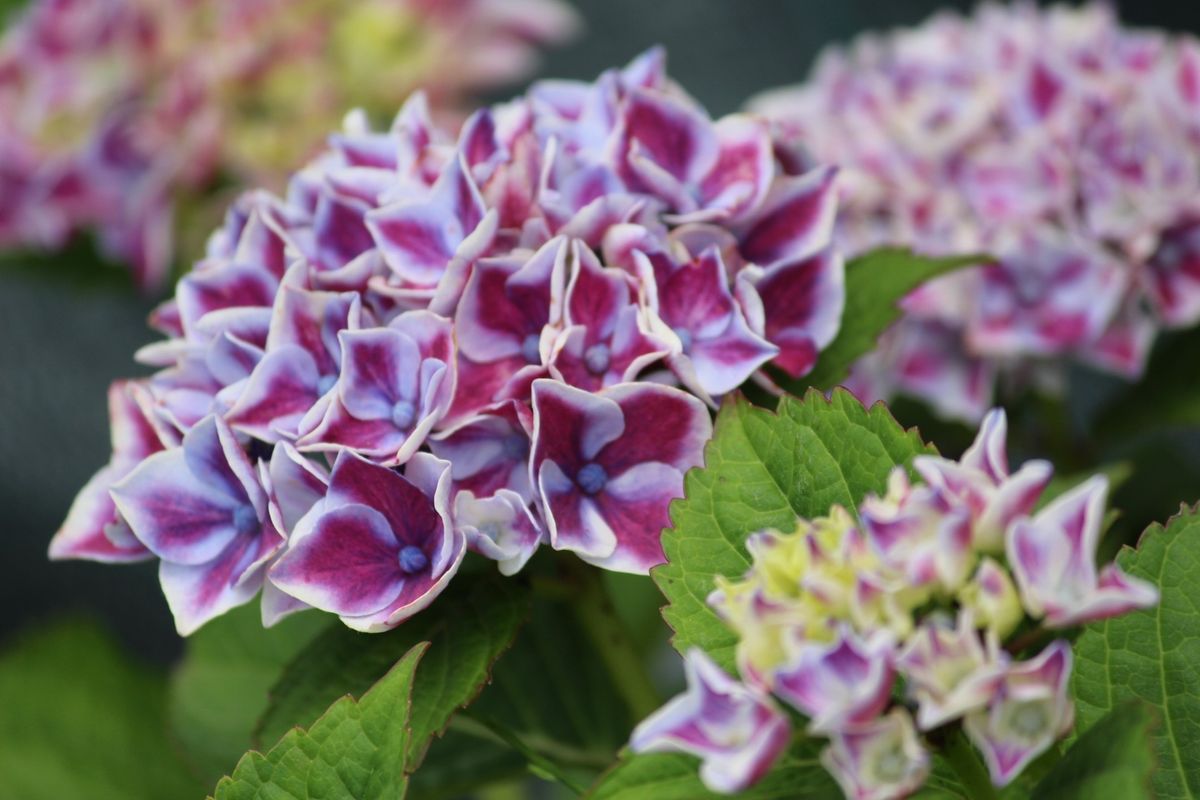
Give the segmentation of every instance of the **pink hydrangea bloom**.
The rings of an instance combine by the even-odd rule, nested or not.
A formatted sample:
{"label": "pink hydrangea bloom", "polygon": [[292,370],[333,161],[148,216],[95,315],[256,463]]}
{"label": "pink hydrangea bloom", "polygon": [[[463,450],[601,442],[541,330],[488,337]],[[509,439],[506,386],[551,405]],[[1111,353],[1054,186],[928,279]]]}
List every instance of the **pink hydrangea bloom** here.
{"label": "pink hydrangea bloom", "polygon": [[[1006,452],[1004,411],[988,412],[974,444],[957,460],[921,455],[910,466],[924,480],[916,483],[905,467],[896,467],[889,477],[887,494],[864,497],[855,516],[840,506],[817,520],[798,520],[792,532],[770,530],[751,533],[744,543],[753,563],[743,577],[719,576],[707,601],[737,635],[735,663],[746,686],[771,694],[808,717],[808,732],[830,740],[820,759],[850,799],[895,800],[912,795],[928,777],[932,762],[924,736],[936,741],[949,729],[960,728],[982,753],[996,786],[1007,785],[1034,759],[1067,733],[1074,716],[1069,691],[1072,652],[1066,639],[1055,640],[1037,656],[1023,660],[1027,646],[1018,639],[1004,642],[1019,628],[1026,634],[1073,626],[1156,604],[1156,588],[1109,565],[1098,571],[1094,560],[1104,515],[1106,482],[1094,477],[1033,513],[1052,475],[1049,463],[1032,460],[1011,471]],[[715,737],[724,731],[690,694],[674,701],[643,724],[656,731],[666,719],[689,722]],[[705,756],[702,776],[709,787],[746,787],[744,762],[711,757],[702,749],[677,748]],[[737,742],[754,738],[739,731]]]}
{"label": "pink hydrangea bloom", "polygon": [[812,157],[844,167],[839,237],[851,255],[883,244],[906,245],[931,254],[988,253],[995,260],[924,286],[905,299],[906,316],[855,369],[849,386],[865,400],[903,393],[926,400],[943,415],[977,421],[991,403],[997,372],[1029,379],[1071,358],[1129,377],[1140,373],[1156,330],[1200,323],[1200,96],[1197,92],[1200,45],[1195,38],[1124,29],[1108,4],[1040,9],[1032,3],[986,4],[969,17],[945,12],[914,28],[863,37],[848,47],[826,51],[806,84],[762,95],[749,106],[768,115]]}
{"label": "pink hydrangea bloom", "polygon": [[348,6],[336,2],[285,0],[35,0],[0,39],[0,247],[59,248],[72,234],[91,229],[108,257],[127,263],[142,287],[159,288],[176,253],[176,212],[188,226],[215,222],[214,178],[225,173],[245,182],[280,182],[297,162],[312,155],[348,105],[362,105],[374,113],[389,111],[417,86],[426,86],[438,106],[453,114],[469,92],[521,78],[534,69],[537,46],[564,41],[578,25],[574,13],[558,0],[368,0]]}
{"label": "pink hydrangea bloom", "polygon": [[[608,569],[644,573],[663,560],[659,537],[688,470],[701,464],[717,399],[749,380],[769,381],[766,365],[803,375],[837,332],[844,300],[842,262],[831,242],[837,197],[830,169],[795,172],[783,161],[761,120],[744,114],[716,121],[665,76],[663,54],[653,51],[591,83],[552,81],[536,84],[522,98],[476,111],[456,133],[434,124],[424,94],[413,95],[387,130],[371,130],[355,117],[324,153],[293,177],[283,198],[262,190],[242,195],[151,323],[167,337],[137,353],[156,373],[114,389],[114,428],[138,419],[137,437],[115,433],[113,464],[89,485],[51,554],[121,560],[152,556],[195,569],[220,556],[203,577],[233,582],[202,603],[179,581],[169,585],[185,631],[261,590],[266,622],[304,606],[321,607],[361,630],[380,630],[397,624],[436,597],[468,550],[495,561],[505,575],[518,571],[543,543]],[[207,430],[219,430],[223,456],[246,485],[234,499],[202,493],[189,453],[213,441]],[[369,482],[403,501],[403,508],[358,495]],[[260,527],[278,538],[252,554],[248,544]]]}

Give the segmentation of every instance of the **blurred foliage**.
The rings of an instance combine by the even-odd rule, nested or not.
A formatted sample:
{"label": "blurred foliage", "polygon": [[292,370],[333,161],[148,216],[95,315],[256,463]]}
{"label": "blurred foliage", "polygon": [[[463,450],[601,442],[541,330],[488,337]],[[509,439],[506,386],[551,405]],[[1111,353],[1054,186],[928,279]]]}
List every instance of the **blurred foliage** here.
{"label": "blurred foliage", "polygon": [[232,770],[243,753],[251,747],[255,728],[268,703],[268,693],[285,665],[330,622],[326,615],[309,611],[285,619],[273,628],[264,630],[257,602],[237,608],[204,626],[188,639],[186,656],[170,678],[169,717],[173,734],[178,740],[193,771],[208,786]]}
{"label": "blurred foliage", "polygon": [[157,800],[203,796],[203,786],[196,784],[172,748],[167,732],[165,676],[126,660],[112,640],[96,625],[83,622],[62,622],[20,637],[0,657],[0,796],[22,800]]}

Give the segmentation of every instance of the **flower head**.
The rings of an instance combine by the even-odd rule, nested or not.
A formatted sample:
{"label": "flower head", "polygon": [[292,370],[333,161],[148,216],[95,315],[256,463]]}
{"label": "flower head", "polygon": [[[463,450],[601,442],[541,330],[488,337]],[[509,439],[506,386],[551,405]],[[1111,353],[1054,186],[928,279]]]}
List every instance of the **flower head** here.
{"label": "flower head", "polygon": [[751,103],[815,158],[845,167],[838,240],[853,255],[887,243],[933,254],[988,253],[977,267],[924,284],[904,301],[905,316],[886,336],[879,350],[856,365],[852,385],[865,401],[902,393],[920,398],[947,416],[977,421],[990,405],[998,373],[1020,380],[1058,371],[1066,360],[1082,361],[1126,377],[1140,374],[1156,331],[1200,322],[1200,283],[1196,278],[1196,225],[1200,187],[1200,150],[1195,97],[1196,39],[1186,35],[1150,34],[1120,26],[1113,7],[1098,2],[1077,8],[1042,8],[1035,4],[983,5],[974,14],[939,13],[920,26],[865,36],[848,46],[829,48],[803,85],[771,92]]}
{"label": "flower head", "polygon": [[[219,429],[228,459],[247,480],[257,519],[274,537],[272,550],[236,567],[248,575],[222,603],[247,601],[260,584],[268,623],[302,606],[321,607],[363,631],[388,629],[433,600],[468,550],[497,562],[504,575],[519,570],[543,542],[605,568],[643,573],[664,560],[659,538],[688,470],[701,464],[716,400],[748,380],[765,381],[768,362],[803,374],[837,331],[843,304],[842,262],[831,241],[837,198],[834,170],[790,163],[761,120],[740,115],[716,121],[667,77],[660,50],[589,82],[542,82],[511,102],[481,108],[452,130],[437,125],[424,94],[410,96],[388,129],[374,130],[363,113],[350,114],[328,148],[292,178],[284,197],[260,190],[242,195],[151,323],[168,338],[139,350],[138,359],[158,371],[136,385],[137,408],[158,442],[127,452],[115,445],[113,464],[90,488],[54,551],[60,556],[179,559],[154,532],[188,525],[196,503],[164,505],[125,478],[114,491],[122,496],[111,515],[104,501],[111,482],[155,464],[184,462],[197,430]],[[229,534],[216,514],[206,516],[206,543],[228,545]],[[396,493],[400,506],[357,495],[369,484]],[[871,596],[872,614],[885,601],[880,589]]]}
{"label": "flower head", "polygon": [[[332,1],[258,0],[229,4],[207,0],[183,4],[158,0],[37,0],[9,27],[0,42],[0,103],[7,110],[0,141],[4,169],[0,173],[0,246],[59,248],[76,232],[93,229],[105,254],[129,264],[140,286],[159,289],[177,252],[199,243],[174,244],[175,234],[212,220],[215,177],[229,173],[244,182],[282,183],[287,170],[314,154],[347,106],[363,105],[373,113],[388,112],[416,87],[425,86],[444,114],[459,114],[464,98],[473,91],[516,80],[533,71],[536,47],[565,41],[579,25],[575,14],[557,0],[433,2],[426,0],[367,0],[348,9]],[[377,156],[385,149],[361,149],[358,154]],[[345,209],[344,203],[325,207],[330,211]]]}
{"label": "flower head", "polygon": [[918,481],[902,466],[889,473],[886,494],[865,496],[854,513],[835,505],[827,517],[797,520],[793,531],[759,530],[745,538],[752,565],[739,577],[718,575],[707,602],[736,635],[736,664],[742,680],[757,692],[770,693],[809,718],[808,731],[831,742],[820,758],[850,798],[899,798],[911,795],[928,777],[932,763],[925,741],[962,728],[984,755],[996,785],[1005,785],[1070,729],[1074,709],[1069,696],[1070,650],[1066,640],[1057,640],[1033,660],[1019,661],[1030,635],[1130,611],[1158,602],[1156,589],[1110,565],[1097,572],[1094,560],[1104,509],[1106,480],[1096,477],[1057,498],[1031,517],[1051,476],[1049,464],[1033,461],[1010,473],[1004,442],[1006,423],[1002,410],[989,412],[974,443],[958,461],[920,454],[912,462]]}

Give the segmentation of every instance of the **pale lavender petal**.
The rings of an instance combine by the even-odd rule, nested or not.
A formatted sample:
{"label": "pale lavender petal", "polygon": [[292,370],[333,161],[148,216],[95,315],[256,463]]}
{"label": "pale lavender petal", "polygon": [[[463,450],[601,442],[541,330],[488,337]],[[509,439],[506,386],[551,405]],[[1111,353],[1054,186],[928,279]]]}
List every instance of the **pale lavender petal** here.
{"label": "pale lavender petal", "polygon": [[638,725],[631,736],[630,747],[634,752],[684,752],[703,759],[700,776],[711,791],[734,793],[750,787],[766,774],[786,748],[791,737],[787,718],[760,691],[736,681],[718,668],[704,652],[694,647],[685,655],[688,689]]}

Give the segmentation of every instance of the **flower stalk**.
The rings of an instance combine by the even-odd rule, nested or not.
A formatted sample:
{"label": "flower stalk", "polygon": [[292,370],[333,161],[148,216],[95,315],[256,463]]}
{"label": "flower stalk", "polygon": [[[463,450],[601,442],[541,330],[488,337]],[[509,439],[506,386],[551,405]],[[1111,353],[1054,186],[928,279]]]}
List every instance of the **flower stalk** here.
{"label": "flower stalk", "polygon": [[662,699],[650,678],[642,658],[617,614],[603,582],[600,572],[581,563],[576,559],[563,559],[567,579],[575,591],[572,605],[580,623],[602,659],[615,687],[625,702],[633,719],[644,719],[661,705]]}

